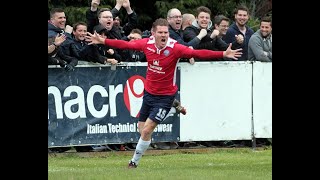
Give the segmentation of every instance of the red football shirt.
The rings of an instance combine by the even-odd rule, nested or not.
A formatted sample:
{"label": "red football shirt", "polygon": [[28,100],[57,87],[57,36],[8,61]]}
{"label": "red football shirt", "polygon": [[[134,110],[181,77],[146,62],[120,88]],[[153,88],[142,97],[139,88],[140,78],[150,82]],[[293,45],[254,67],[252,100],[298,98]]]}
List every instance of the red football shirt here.
{"label": "red football shirt", "polygon": [[180,58],[195,58],[202,59],[223,58],[223,51],[199,50],[195,50],[191,49],[186,46],[179,44],[176,40],[169,38],[166,45],[163,49],[158,49],[155,45],[155,40],[153,36],[151,37],[133,41],[129,41],[109,39],[105,39],[105,44],[112,47],[122,49],[129,49],[134,50],[143,51],[146,56],[147,61],[148,65],[147,69],[145,86],[145,90],[151,94],[156,95],[171,95],[175,94],[178,88],[176,84],[176,74],[177,64]]}

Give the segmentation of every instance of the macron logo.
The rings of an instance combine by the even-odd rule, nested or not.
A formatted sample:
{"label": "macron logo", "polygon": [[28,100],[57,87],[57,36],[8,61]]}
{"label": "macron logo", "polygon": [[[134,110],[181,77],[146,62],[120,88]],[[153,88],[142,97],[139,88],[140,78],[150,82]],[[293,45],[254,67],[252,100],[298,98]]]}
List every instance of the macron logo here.
{"label": "macron logo", "polygon": [[147,46],[147,50],[151,51],[151,52],[155,53],[155,50],[148,47]]}

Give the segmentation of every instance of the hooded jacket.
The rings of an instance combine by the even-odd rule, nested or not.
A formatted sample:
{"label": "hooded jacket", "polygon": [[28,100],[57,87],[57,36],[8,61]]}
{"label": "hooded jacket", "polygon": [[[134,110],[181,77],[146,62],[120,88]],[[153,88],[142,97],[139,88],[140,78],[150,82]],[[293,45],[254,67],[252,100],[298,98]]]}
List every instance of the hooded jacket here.
{"label": "hooded jacket", "polygon": [[[207,34],[200,42],[197,48],[195,49],[205,49],[219,51],[224,51],[228,48],[229,44],[228,44],[221,39],[220,37],[216,37],[212,39],[210,36],[212,33],[213,32],[212,27],[213,24],[211,20],[207,28]],[[186,42],[187,42],[199,34],[201,29],[197,22],[197,20],[192,21],[192,25],[188,27],[184,30],[184,32],[183,36]],[[235,49],[240,46],[235,40],[232,44],[232,48]],[[222,59],[212,59],[215,60],[224,60]]]}

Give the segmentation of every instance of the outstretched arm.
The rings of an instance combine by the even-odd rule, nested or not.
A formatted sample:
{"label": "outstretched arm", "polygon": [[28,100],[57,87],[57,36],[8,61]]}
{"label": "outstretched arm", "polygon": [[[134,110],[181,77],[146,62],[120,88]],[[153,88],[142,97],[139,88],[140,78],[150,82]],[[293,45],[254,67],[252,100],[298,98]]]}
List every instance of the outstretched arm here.
{"label": "outstretched arm", "polygon": [[232,43],[230,43],[229,46],[226,51],[223,52],[223,57],[230,58],[237,60],[238,60],[238,57],[241,57],[242,53],[241,50],[242,52],[242,48],[234,50],[231,49]]}
{"label": "outstretched arm", "polygon": [[88,45],[95,44],[106,44],[104,43],[106,38],[104,38],[95,31],[94,30],[94,34],[92,34],[89,32],[87,32],[87,36],[85,37],[87,42],[89,42]]}
{"label": "outstretched arm", "polygon": [[[175,46],[179,46],[179,48],[184,48],[177,51],[180,52],[178,55],[179,57],[188,58],[195,57],[193,58],[204,59],[212,59],[225,57],[227,58],[231,58],[237,60],[239,56],[240,58],[242,54],[243,53],[239,51],[243,50],[241,49],[232,50],[231,48],[232,44],[230,42],[229,46],[226,51],[216,51],[208,50],[204,49],[194,50],[178,44]],[[184,53],[181,53],[182,51]]]}
{"label": "outstretched arm", "polygon": [[142,51],[142,49],[146,43],[145,43],[147,39],[143,39],[132,41],[128,41],[112,39],[108,39],[104,38],[100,35],[98,33],[94,32],[94,34],[87,32],[86,41],[89,42],[88,45],[95,44],[102,44],[107,45],[114,48],[122,49],[126,49],[137,50]]}

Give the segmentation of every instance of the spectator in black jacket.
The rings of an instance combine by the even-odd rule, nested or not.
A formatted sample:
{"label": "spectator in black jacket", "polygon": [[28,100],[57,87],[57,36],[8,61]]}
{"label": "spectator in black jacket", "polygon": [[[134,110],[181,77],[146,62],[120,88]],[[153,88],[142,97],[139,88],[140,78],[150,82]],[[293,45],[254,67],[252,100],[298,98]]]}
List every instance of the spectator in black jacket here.
{"label": "spectator in black jacket", "polygon": [[[174,9],[170,9],[167,14],[167,20],[169,23],[169,36],[173,39],[174,39],[181,44],[188,46],[191,48],[197,48],[202,38],[206,36],[207,32],[205,29],[201,30],[198,34],[189,41],[184,41],[183,35],[182,24],[182,16],[180,10],[176,9],[178,8],[172,8]],[[194,64],[194,58],[186,59],[187,58],[182,58],[181,57],[180,62],[189,62],[190,64]]]}
{"label": "spectator in black jacket", "polygon": [[[100,0],[92,0],[91,6],[86,13],[87,22],[88,26],[88,31],[92,33],[93,33],[93,30],[94,26],[101,25],[107,29],[108,30],[108,34],[107,36],[113,39],[122,39],[125,35],[129,35],[132,29],[136,28],[137,24],[138,24],[137,19],[137,14],[131,9],[130,2],[129,0],[117,0],[115,7],[111,10],[107,8],[98,9],[98,5],[100,4]],[[119,12],[121,7],[123,7],[126,9],[128,16],[128,22],[122,26],[123,33],[121,33],[121,30],[117,27],[119,26],[113,26],[114,22],[113,18],[119,16],[120,12]]]}
{"label": "spectator in black jacket", "polygon": [[200,31],[199,32],[196,36],[189,40],[190,41],[185,42],[183,38],[183,31],[181,30],[182,24],[182,16],[180,10],[176,9],[178,8],[172,8],[174,9],[170,9],[167,14],[167,20],[169,23],[169,36],[177,41],[181,44],[185,45],[186,46],[191,46],[194,48],[196,48],[200,42],[202,38],[206,36],[207,33],[206,30]]}
{"label": "spectator in black jacket", "polygon": [[[126,55],[126,59],[125,60],[129,62],[146,62],[146,58],[145,54],[141,51],[131,50],[125,50]],[[133,29],[129,35],[127,37],[129,38],[126,40],[130,41],[139,40],[137,39],[142,39],[142,31],[139,29]]]}
{"label": "spectator in black jacket", "polygon": [[185,30],[186,27],[191,26],[193,21],[195,20],[195,16],[192,14],[188,13],[184,13],[183,15],[182,13],[182,30]]}
{"label": "spectator in black jacket", "polygon": [[[99,44],[97,45],[93,45],[97,47],[100,58],[102,58],[106,59],[106,62],[113,64],[117,64],[118,62],[123,61],[123,60],[122,56],[118,53],[118,50],[114,50],[116,49],[110,47],[106,45]],[[94,31],[95,31],[103,37],[105,38],[109,38],[107,35],[107,29],[102,26],[103,25],[99,25],[94,27]]]}
{"label": "spectator in black jacket", "polygon": [[112,22],[114,22],[113,26],[117,27],[117,28],[121,30],[119,31],[123,34],[126,32],[123,31],[123,27],[121,25],[121,20],[119,16],[115,16],[117,17],[114,17],[114,21]]}
{"label": "spectator in black jacket", "polygon": [[99,50],[97,45],[87,45],[89,44],[85,41],[85,37],[87,34],[87,27],[86,23],[82,22],[78,22],[73,25],[73,29],[72,33],[75,47],[76,47],[77,53],[76,55],[79,60],[103,64],[106,64],[107,62],[107,58],[99,54]]}
{"label": "spectator in black jacket", "polygon": [[[131,30],[137,27],[137,14],[131,9],[130,2],[129,0],[117,0],[115,7],[111,10],[107,8],[99,9],[98,8],[100,1],[98,0],[92,0],[91,6],[86,13],[87,22],[88,26],[88,31],[92,33],[93,33],[94,28],[98,28],[94,26],[96,26],[100,25],[106,29],[105,34],[108,38],[113,39],[124,39],[128,38],[126,36],[130,34]],[[128,22],[122,26],[122,30],[117,27],[113,26],[114,20],[113,18],[119,16],[120,11],[119,13],[121,7],[124,7],[126,9],[128,17]],[[125,52],[124,54],[123,50],[120,50],[114,49],[117,50],[121,57],[121,59],[125,59],[126,57]]]}
{"label": "spectator in black jacket", "polygon": [[[201,6],[197,8],[197,12],[196,19],[197,20],[193,21],[192,25],[188,27],[184,30],[184,34],[183,36],[185,41],[189,42],[190,41],[201,31],[205,30],[207,31],[207,35],[203,38],[196,49],[200,49],[217,50],[223,51],[227,49],[229,45],[225,42],[219,37],[218,38],[219,31],[217,30],[213,30],[213,24],[211,20],[211,11],[208,7]],[[241,45],[236,41],[232,43],[232,47],[235,48]],[[211,59],[215,61],[218,60],[224,60],[222,59]]]}

